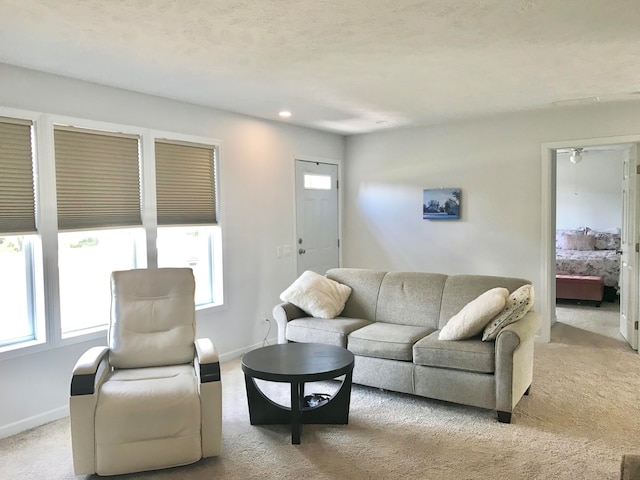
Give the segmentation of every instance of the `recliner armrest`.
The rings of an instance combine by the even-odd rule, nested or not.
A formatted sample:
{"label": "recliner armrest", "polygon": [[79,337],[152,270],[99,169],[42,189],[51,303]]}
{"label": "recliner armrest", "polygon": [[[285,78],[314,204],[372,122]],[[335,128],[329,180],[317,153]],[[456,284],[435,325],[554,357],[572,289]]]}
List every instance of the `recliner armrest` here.
{"label": "recliner armrest", "polygon": [[80,358],[76,363],[73,369],[73,374],[71,384],[71,396],[84,395],[93,395],[96,385],[96,377],[99,371],[101,364],[105,366],[108,361],[108,355],[109,349],[105,345],[88,349]]}
{"label": "recliner armrest", "polygon": [[196,360],[198,375],[201,383],[206,383],[218,381],[221,381],[219,359],[218,354],[212,341],[208,338],[200,338],[195,340],[196,356]]}

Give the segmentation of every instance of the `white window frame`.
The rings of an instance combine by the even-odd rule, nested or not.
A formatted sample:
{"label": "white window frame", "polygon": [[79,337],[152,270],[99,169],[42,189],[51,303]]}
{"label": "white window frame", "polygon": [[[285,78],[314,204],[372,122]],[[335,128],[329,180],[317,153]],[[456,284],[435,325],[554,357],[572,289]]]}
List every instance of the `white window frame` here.
{"label": "white window frame", "polygon": [[[0,348],[0,361],[93,340],[106,338],[107,327],[87,333],[63,337],[61,329],[58,269],[58,233],[53,125],[66,125],[93,130],[102,130],[140,136],[141,176],[141,202],[142,224],[146,238],[146,267],[157,268],[157,252],[156,247],[157,229],[155,177],[155,139],[165,139],[210,145],[216,148],[215,163],[218,199],[223,198],[224,187],[219,179],[221,140],[207,137],[189,135],[119,124],[10,108],[0,106],[0,116],[31,120],[34,126],[35,190],[39,244],[41,249],[42,266],[38,266],[36,260],[33,273],[38,287],[34,293],[36,297],[36,340],[19,343]],[[223,202],[218,200],[217,225],[212,226],[213,297],[217,302],[197,307],[197,312],[223,309],[225,277],[224,270],[224,223]],[[144,268],[145,262],[139,262],[139,267]]]}

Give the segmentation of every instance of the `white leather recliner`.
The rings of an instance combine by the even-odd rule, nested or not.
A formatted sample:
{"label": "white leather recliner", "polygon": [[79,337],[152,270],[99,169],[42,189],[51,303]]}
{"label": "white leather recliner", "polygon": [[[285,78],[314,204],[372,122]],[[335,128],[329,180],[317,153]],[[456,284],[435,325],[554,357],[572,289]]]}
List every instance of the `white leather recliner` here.
{"label": "white leather recliner", "polygon": [[111,319],[108,335],[108,347],[93,347],[83,354],[74,367],[71,385],[70,412],[74,470],[76,475],[87,474],[112,475],[173,467],[193,463],[204,457],[217,456],[221,451],[221,387],[218,355],[210,339],[195,339],[195,282],[192,270],[188,268],[161,268],[112,272],[111,280]]}

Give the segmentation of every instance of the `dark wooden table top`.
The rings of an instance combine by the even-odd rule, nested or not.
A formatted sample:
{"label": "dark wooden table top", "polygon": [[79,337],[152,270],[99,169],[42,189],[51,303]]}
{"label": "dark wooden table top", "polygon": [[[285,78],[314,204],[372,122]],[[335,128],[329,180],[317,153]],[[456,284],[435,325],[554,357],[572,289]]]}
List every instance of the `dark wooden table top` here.
{"label": "dark wooden table top", "polygon": [[354,363],[354,355],[345,348],[331,345],[312,343],[286,343],[259,348],[245,354],[242,358],[242,369],[244,373],[252,377],[275,382],[308,382],[336,378],[352,370]]}

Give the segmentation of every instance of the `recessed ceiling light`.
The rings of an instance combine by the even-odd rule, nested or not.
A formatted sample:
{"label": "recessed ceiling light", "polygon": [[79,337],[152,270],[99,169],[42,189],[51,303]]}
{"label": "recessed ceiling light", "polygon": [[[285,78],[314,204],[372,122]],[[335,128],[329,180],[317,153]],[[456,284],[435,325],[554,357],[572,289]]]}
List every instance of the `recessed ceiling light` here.
{"label": "recessed ceiling light", "polygon": [[287,118],[291,117],[291,112],[287,111],[280,111],[279,114],[279,116],[283,118]]}

